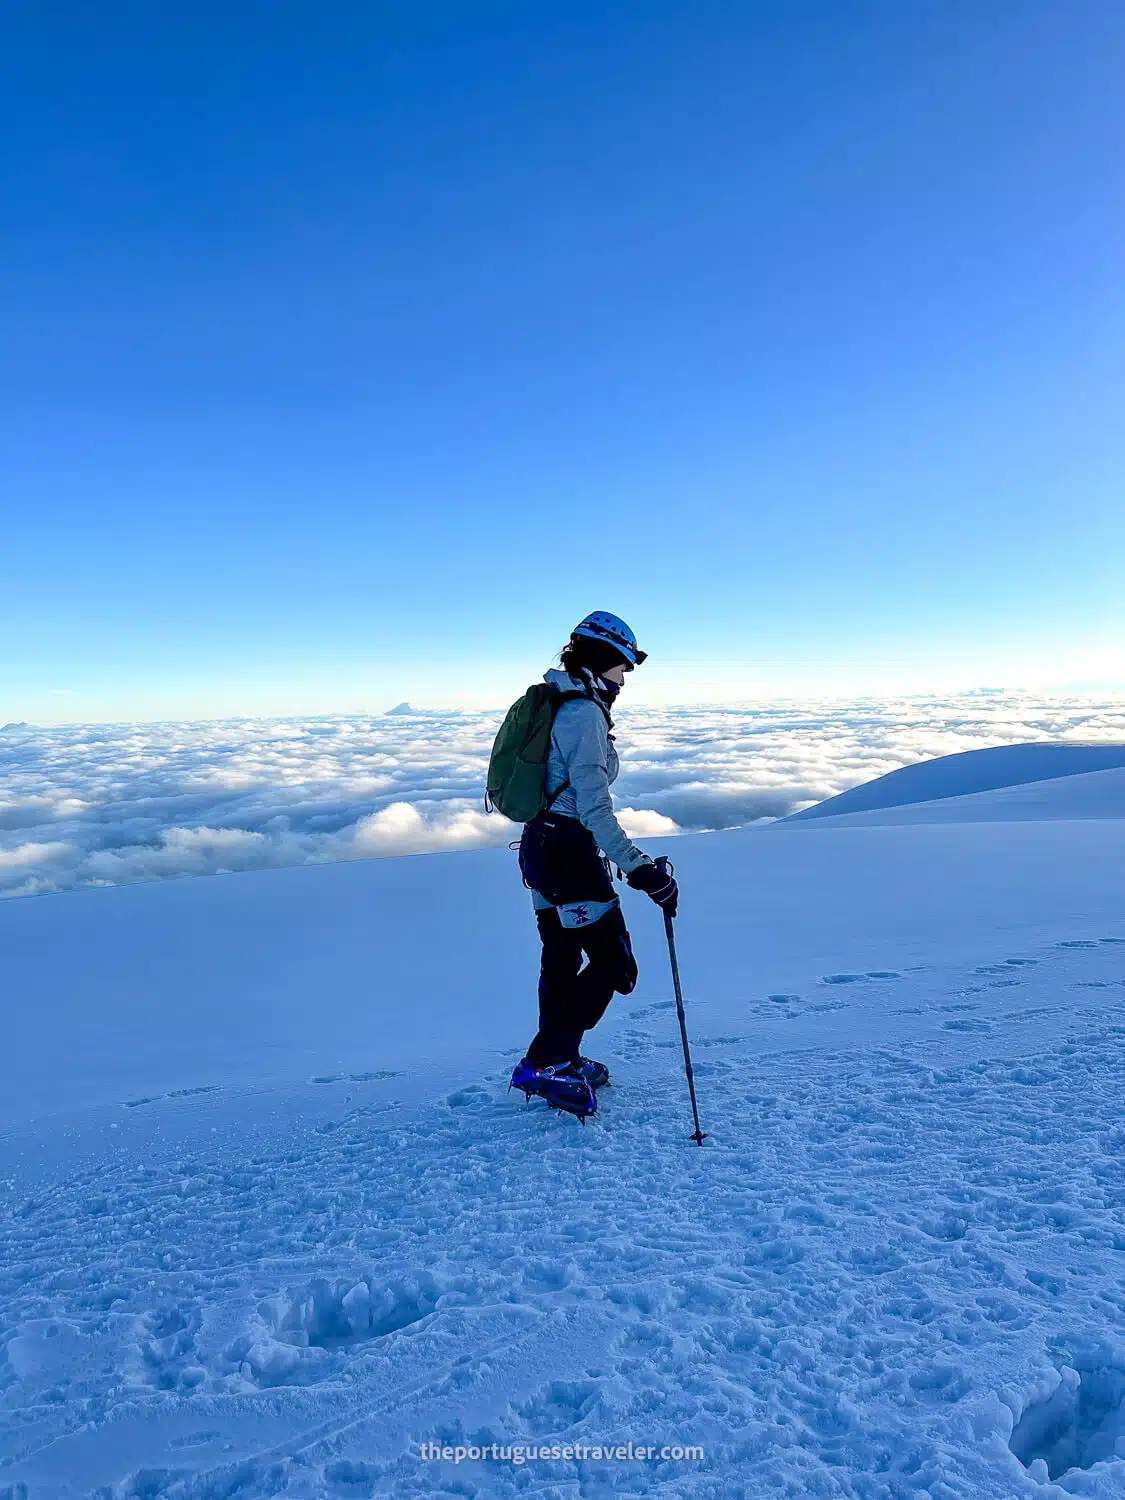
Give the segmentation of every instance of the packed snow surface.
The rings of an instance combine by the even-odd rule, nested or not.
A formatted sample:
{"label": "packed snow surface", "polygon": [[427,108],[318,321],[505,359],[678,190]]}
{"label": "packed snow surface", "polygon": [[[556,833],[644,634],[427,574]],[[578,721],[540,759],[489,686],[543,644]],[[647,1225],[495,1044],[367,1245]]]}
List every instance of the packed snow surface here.
{"label": "packed snow surface", "polygon": [[960,796],[1125,766],[1125,744],[1032,743],[989,747],[943,756],[908,765],[791,815],[793,821],[843,815]]}
{"label": "packed snow surface", "polygon": [[[898,1500],[1125,1495],[1125,1125],[1121,1113],[1125,1025],[1125,852],[1119,819],[1049,817],[863,828],[818,821],[678,839],[672,848],[684,896],[676,927],[706,1144],[694,1147],[662,927],[650,903],[624,893],[643,978],[587,1040],[615,1077],[586,1128],[505,1090],[534,1022],[535,930],[508,850],[484,850],[74,892],[0,906],[7,1044],[0,1099],[0,1495],[6,1500],[187,1500],[436,1496],[856,1497]],[[424,1458],[428,1444],[477,1457]]]}

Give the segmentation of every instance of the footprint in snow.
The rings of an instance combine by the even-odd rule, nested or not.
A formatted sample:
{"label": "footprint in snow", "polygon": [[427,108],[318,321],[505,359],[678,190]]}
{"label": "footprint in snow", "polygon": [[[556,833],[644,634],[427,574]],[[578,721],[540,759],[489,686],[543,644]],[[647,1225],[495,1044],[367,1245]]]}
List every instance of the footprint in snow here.
{"label": "footprint in snow", "polygon": [[910,1386],[919,1398],[952,1403],[960,1400],[970,1390],[970,1382],[964,1373],[951,1366],[935,1365],[910,1376]]}
{"label": "footprint in snow", "polygon": [[523,1435],[536,1440],[563,1434],[574,1427],[591,1413],[601,1402],[600,1384],[597,1380],[584,1379],[575,1381],[553,1380],[539,1387],[528,1400],[510,1403],[511,1424]]}
{"label": "footprint in snow", "polygon": [[483,1087],[478,1085],[470,1085],[447,1096],[446,1103],[451,1107],[461,1107],[485,1104],[489,1098],[488,1091]]}
{"label": "footprint in snow", "polygon": [[359,1072],[316,1075],[309,1079],[311,1083],[319,1085],[328,1085],[343,1082],[368,1082],[384,1080],[403,1076],[401,1070],[370,1070]]}
{"label": "footprint in snow", "polygon": [[378,1339],[420,1323],[435,1311],[441,1288],[428,1272],[413,1272],[382,1285],[379,1281],[317,1278],[305,1288],[268,1297],[259,1303],[250,1330],[235,1340],[225,1352],[226,1361],[238,1367],[242,1376],[264,1390],[283,1385],[307,1385],[326,1378],[330,1370],[313,1351],[348,1353]]}
{"label": "footprint in snow", "polygon": [[1068,1471],[1088,1469],[1113,1455],[1108,1449],[1120,1403],[1120,1369],[1088,1357],[1066,1359],[1059,1371],[1061,1379],[1050,1395],[1028,1401],[1009,1438],[1009,1448],[1036,1481],[1057,1480]]}
{"label": "footprint in snow", "polygon": [[1061,1279],[1044,1272],[1039,1272],[1028,1269],[1025,1273],[1028,1281],[1041,1290],[1052,1296],[1058,1296],[1065,1288],[1066,1283]]}
{"label": "footprint in snow", "polygon": [[896,980],[901,977],[899,971],[881,970],[855,973],[847,972],[832,974],[823,976],[821,982],[825,984],[837,985],[878,981]]}
{"label": "footprint in snow", "polygon": [[674,1001],[666,1001],[664,1002],[656,1002],[631,1010],[627,1013],[630,1018],[646,1017],[664,1010],[674,1009]]}
{"label": "footprint in snow", "polygon": [[214,1442],[222,1437],[220,1431],[213,1429],[203,1429],[170,1439],[168,1445],[171,1450],[181,1450]]}
{"label": "footprint in snow", "polygon": [[217,1085],[209,1085],[182,1088],[151,1096],[142,1096],[132,1100],[124,1101],[124,1107],[131,1109],[169,1099],[177,1099],[186,1098],[209,1094],[217,1091]]}
{"label": "footprint in snow", "polygon": [[968,1220],[948,1213],[938,1219],[924,1220],[920,1226],[923,1232],[933,1239],[946,1242],[954,1242],[965,1238],[968,1231]]}
{"label": "footprint in snow", "polygon": [[141,1316],[136,1320],[135,1331],[144,1369],[145,1383],[158,1390],[191,1389],[207,1377],[195,1356],[195,1339],[202,1322],[200,1310],[167,1304]]}

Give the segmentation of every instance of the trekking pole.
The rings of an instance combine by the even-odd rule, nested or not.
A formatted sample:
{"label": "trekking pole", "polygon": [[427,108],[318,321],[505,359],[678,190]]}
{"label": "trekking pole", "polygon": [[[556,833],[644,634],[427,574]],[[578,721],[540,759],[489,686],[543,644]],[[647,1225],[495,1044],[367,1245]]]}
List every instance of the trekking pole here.
{"label": "trekking pole", "polygon": [[[700,1147],[708,1134],[701,1131],[694,1085],[694,1076],[692,1068],[673,927],[673,917],[667,912],[663,913],[679,1024],[683,1049],[685,1069],[688,1085],[695,1129],[691,1138]],[[668,856],[660,856],[654,862],[670,876],[674,871]]]}

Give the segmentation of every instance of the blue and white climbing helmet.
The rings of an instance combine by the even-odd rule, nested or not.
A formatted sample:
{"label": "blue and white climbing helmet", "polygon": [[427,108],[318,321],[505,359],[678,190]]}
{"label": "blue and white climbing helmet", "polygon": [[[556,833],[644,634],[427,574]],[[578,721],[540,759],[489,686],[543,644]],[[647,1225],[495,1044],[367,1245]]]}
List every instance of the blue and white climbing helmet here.
{"label": "blue and white climbing helmet", "polygon": [[647,653],[639,649],[634,632],[624,621],[615,615],[604,611],[596,611],[587,615],[572,632],[572,636],[582,636],[610,644],[622,655],[628,670],[643,663],[646,659]]}

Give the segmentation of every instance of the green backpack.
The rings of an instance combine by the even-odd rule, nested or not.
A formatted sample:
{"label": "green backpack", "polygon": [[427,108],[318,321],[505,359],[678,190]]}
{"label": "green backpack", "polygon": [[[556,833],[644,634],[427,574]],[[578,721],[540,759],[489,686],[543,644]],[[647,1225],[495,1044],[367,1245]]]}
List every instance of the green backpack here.
{"label": "green backpack", "polygon": [[488,769],[485,812],[497,811],[513,822],[528,822],[547,809],[570,783],[565,781],[549,798],[546,791],[546,775],[553,722],[558,709],[566,702],[590,696],[583,691],[563,691],[553,684],[539,683],[529,687],[523,696],[511,706],[495,738]]}

